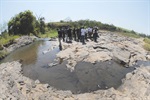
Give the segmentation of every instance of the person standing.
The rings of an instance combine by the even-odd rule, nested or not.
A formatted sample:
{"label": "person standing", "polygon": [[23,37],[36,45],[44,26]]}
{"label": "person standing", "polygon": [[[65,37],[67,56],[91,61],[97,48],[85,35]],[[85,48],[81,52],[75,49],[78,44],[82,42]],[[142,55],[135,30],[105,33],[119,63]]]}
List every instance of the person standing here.
{"label": "person standing", "polygon": [[73,31],[73,35],[75,42],[76,40],[76,29],[74,27]]}
{"label": "person standing", "polygon": [[91,41],[92,39],[92,28],[90,26],[88,29],[88,34]]}
{"label": "person standing", "polygon": [[98,33],[98,29],[96,28],[95,28],[93,36],[94,40],[94,42],[97,42]]}
{"label": "person standing", "polygon": [[62,30],[61,29],[57,29],[58,33],[59,46],[60,50],[62,50],[61,40],[62,38]]}
{"label": "person standing", "polygon": [[81,29],[81,37],[82,41],[81,39],[83,45],[86,44],[85,41],[85,35],[86,31],[83,26]]}
{"label": "person standing", "polygon": [[69,42],[72,42],[72,31],[71,33],[72,29],[70,28],[69,27],[68,32]]}
{"label": "person standing", "polygon": [[63,26],[62,30],[62,34],[63,42],[65,42],[65,28]]}
{"label": "person standing", "polygon": [[78,43],[81,39],[80,40],[81,36],[81,32],[80,28],[77,28],[77,41]]}

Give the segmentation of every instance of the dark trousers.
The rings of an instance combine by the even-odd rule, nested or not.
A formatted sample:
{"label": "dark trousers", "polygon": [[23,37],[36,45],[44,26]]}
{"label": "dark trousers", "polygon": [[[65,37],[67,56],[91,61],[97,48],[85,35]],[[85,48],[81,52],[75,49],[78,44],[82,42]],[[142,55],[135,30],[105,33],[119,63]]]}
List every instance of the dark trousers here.
{"label": "dark trousers", "polygon": [[85,36],[81,36],[82,45],[83,44],[85,44]]}
{"label": "dark trousers", "polygon": [[87,32],[85,35],[85,39],[87,42]]}
{"label": "dark trousers", "polygon": [[97,34],[94,33],[93,36],[94,42],[97,42]]}

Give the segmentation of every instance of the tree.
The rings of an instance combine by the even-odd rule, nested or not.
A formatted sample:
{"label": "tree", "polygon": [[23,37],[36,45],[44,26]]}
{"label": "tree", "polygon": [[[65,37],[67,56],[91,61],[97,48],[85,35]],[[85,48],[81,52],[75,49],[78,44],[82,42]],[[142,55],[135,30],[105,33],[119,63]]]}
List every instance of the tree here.
{"label": "tree", "polygon": [[10,34],[16,34],[29,35],[29,34],[34,32],[36,19],[34,15],[33,17],[33,13],[31,11],[27,10],[28,11],[21,12],[11,19],[8,23],[8,30]]}
{"label": "tree", "polygon": [[7,22],[3,22],[3,24],[0,24],[0,34],[4,32],[5,31],[7,31]]}
{"label": "tree", "polygon": [[46,18],[42,17],[40,19],[40,31],[43,35],[45,32],[45,19]]}

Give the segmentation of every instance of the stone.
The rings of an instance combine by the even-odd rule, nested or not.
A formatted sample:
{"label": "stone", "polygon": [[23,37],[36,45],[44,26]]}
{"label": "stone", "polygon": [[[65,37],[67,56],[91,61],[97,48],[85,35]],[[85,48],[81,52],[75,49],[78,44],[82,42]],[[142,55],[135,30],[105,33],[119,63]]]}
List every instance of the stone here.
{"label": "stone", "polygon": [[50,67],[52,67],[57,65],[59,63],[51,63],[47,65]]}
{"label": "stone", "polygon": [[25,84],[24,81],[20,81],[18,82],[20,85],[24,85]]}
{"label": "stone", "polygon": [[37,38],[34,36],[22,36],[14,41],[16,42],[14,43],[6,48],[6,49],[8,53],[13,51],[20,47],[25,46],[23,45],[27,45],[35,41],[32,41]]}
{"label": "stone", "polygon": [[39,84],[40,82],[41,81],[37,80],[36,79],[35,84]]}
{"label": "stone", "polygon": [[102,61],[111,60],[113,58],[109,55],[111,55],[110,52],[97,52],[93,53],[90,53],[88,57],[87,55],[87,58],[83,61],[94,63],[97,61]]}
{"label": "stone", "polygon": [[113,56],[119,61],[121,62],[119,63],[124,62],[126,64],[128,64],[130,55],[130,52],[129,51],[121,50],[116,50],[118,51],[113,51]]}
{"label": "stone", "polygon": [[146,55],[146,57],[149,61],[150,59],[150,55]]}

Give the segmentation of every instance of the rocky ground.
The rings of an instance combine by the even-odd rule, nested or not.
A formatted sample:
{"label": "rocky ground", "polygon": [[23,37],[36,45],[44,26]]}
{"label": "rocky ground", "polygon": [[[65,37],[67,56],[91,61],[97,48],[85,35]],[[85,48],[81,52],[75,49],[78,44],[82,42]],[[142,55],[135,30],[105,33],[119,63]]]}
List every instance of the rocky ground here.
{"label": "rocky ground", "polygon": [[[128,73],[124,79],[122,79],[122,84],[118,89],[114,89],[113,87],[106,90],[99,90],[88,93],[78,94],[73,94],[69,91],[66,91],[58,90],[52,87],[47,84],[41,84],[38,80],[34,81],[22,75],[22,71],[21,64],[17,61],[13,61],[15,62],[10,62],[4,63],[0,65],[0,100],[35,100],[150,100],[150,65],[148,66],[144,66],[136,67],[136,69],[132,72]],[[65,65],[72,71],[75,69],[75,66],[78,61],[83,61],[88,62],[95,63],[99,61],[104,61],[113,59],[124,65],[125,67],[129,67],[135,64],[137,60],[141,60],[145,61],[149,59],[149,55],[147,51],[145,51],[142,47],[143,44],[142,41],[135,39],[119,36],[115,34],[111,33],[101,32],[100,34],[100,38],[98,39],[98,43],[94,43],[94,42],[89,40],[86,45],[82,45],[81,43],[73,42],[72,44],[62,43],[63,50],[57,54],[57,58],[60,59],[67,60],[68,64]],[[55,46],[56,46],[57,42],[54,42]]]}
{"label": "rocky ground", "polygon": [[146,61],[149,59],[149,53],[143,49],[143,43],[141,40],[129,38],[128,37],[118,36],[117,34],[105,32],[101,32],[99,35],[101,36],[98,39],[98,43],[91,41],[86,42],[86,45],[82,45],[82,43],[78,42],[74,42],[71,44],[66,43],[62,43],[62,45],[63,51],[59,52],[57,55],[58,58],[63,59],[68,61],[68,63],[66,66],[73,71],[77,62],[82,61],[94,63],[101,61],[112,60],[114,60],[123,65],[126,67],[129,67],[137,63],[135,62],[139,60]]}
{"label": "rocky ground", "polygon": [[3,56],[0,56],[0,60],[4,59],[9,53],[15,50],[16,50],[16,49],[29,44],[33,42],[37,37],[33,36],[21,36],[20,38],[16,39],[11,43],[8,43],[7,46],[2,46],[2,50],[0,50],[0,52],[5,52],[5,53],[1,55]]}
{"label": "rocky ground", "polygon": [[9,48],[4,48],[8,51],[6,52],[9,52],[13,51],[20,47],[27,45],[33,42],[36,38],[35,36],[21,36],[20,38],[16,39],[14,43],[11,45],[7,47]]}

